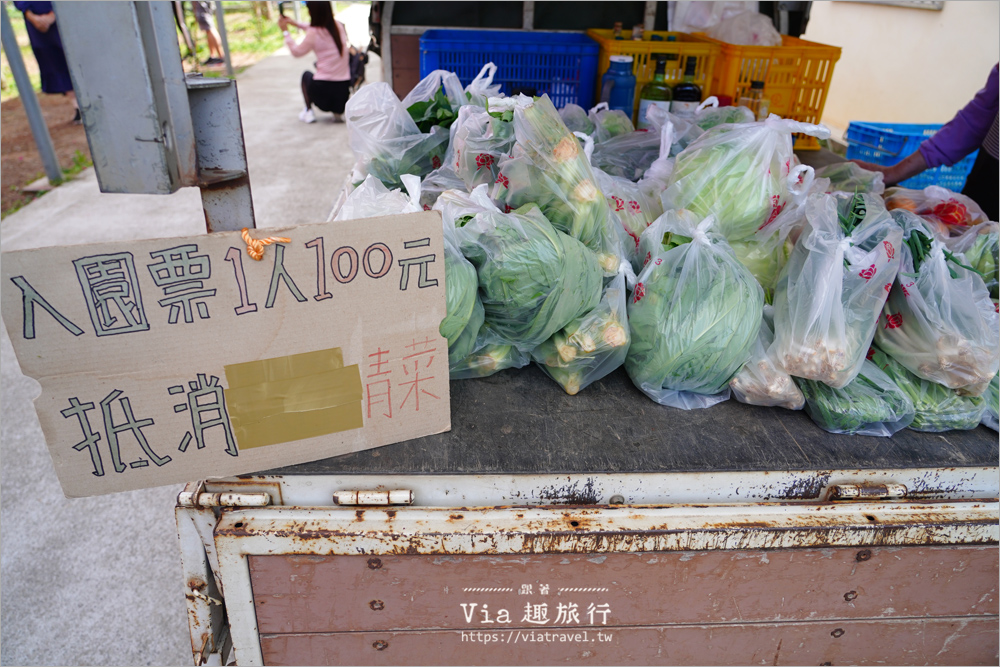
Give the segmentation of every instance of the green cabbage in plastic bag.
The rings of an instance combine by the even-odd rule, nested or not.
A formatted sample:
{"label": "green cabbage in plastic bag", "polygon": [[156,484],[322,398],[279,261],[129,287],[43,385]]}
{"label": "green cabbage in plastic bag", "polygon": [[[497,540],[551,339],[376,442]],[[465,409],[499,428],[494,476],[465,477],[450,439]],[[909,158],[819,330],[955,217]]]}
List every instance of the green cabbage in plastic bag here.
{"label": "green cabbage in plastic bag", "polygon": [[632,339],[625,365],[632,380],[649,397],[662,404],[688,409],[709,406],[729,397],[728,383],[747,361],[757,337],[763,310],[763,290],[747,269],[740,264],[722,237],[710,229],[715,222],[710,216],[694,228],[687,217],[668,210],[643,233],[643,238],[661,242],[661,247],[639,275],[628,308]]}
{"label": "green cabbage in plastic bag", "polygon": [[596,255],[575,239],[556,230],[535,205],[528,205],[510,214],[481,212],[464,225],[459,233],[461,251],[477,269],[480,291],[486,315],[486,329],[498,337],[497,342],[511,344],[526,352],[536,347],[580,315],[594,308],[601,299],[602,273]]}

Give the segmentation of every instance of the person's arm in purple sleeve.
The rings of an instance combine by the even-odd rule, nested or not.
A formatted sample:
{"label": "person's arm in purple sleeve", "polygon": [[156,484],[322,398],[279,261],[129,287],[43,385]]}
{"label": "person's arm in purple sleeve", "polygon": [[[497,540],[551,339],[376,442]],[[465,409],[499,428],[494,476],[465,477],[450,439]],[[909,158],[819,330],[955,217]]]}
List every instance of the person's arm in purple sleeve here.
{"label": "person's arm in purple sleeve", "polygon": [[953,165],[977,149],[989,131],[998,109],[998,65],[991,70],[985,87],[947,124],[932,137],[922,143],[917,151],[892,166],[881,166],[857,160],[851,160],[866,169],[883,172],[885,186],[890,186],[917,175],[927,169],[943,165]]}
{"label": "person's arm in purple sleeve", "polygon": [[991,71],[986,84],[966,106],[956,114],[954,118],[931,137],[922,143],[919,149],[930,169],[943,165],[951,166],[978,149],[989,130],[997,113],[998,103],[998,64]]}

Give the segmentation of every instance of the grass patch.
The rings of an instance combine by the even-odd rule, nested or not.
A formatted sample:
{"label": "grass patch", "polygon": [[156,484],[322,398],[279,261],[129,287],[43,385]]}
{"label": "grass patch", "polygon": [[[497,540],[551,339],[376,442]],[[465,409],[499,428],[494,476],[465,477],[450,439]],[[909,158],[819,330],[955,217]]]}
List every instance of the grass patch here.
{"label": "grass patch", "polygon": [[[15,35],[23,61],[33,88],[40,91],[40,74],[27,34],[23,14],[4,3],[3,11],[6,11]],[[4,49],[0,62],[0,102],[18,96],[18,89]]]}

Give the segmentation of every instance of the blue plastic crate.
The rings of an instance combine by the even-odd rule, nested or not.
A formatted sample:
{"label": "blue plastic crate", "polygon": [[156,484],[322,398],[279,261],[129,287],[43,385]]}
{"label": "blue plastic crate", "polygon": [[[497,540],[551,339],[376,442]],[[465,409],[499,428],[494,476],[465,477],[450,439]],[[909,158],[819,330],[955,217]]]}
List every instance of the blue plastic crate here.
{"label": "blue plastic crate", "polygon": [[599,50],[599,45],[587,35],[574,33],[433,29],[424,32],[420,40],[420,74],[423,78],[435,69],[454,71],[464,85],[468,85],[488,61],[498,65],[494,83],[503,85],[501,91],[509,96],[517,89],[534,91],[536,95],[548,94],[556,109],[573,102],[587,109],[594,104]]}
{"label": "blue plastic crate", "polygon": [[[858,159],[884,166],[895,164],[916,151],[921,143],[941,128],[942,124],[900,124],[851,121],[845,137],[848,142],[847,159]],[[905,188],[922,189],[931,185],[937,185],[955,192],[961,192],[978,153],[977,150],[953,166],[942,166],[928,170],[899,184]]]}

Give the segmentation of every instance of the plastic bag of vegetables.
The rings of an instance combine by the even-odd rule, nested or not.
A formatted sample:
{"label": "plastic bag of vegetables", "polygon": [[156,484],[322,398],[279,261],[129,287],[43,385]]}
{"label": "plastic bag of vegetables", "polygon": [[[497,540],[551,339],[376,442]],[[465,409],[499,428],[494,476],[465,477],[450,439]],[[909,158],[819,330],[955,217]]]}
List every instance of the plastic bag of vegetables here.
{"label": "plastic bag of vegetables", "polygon": [[720,107],[716,96],[710,96],[697,107],[693,121],[695,126],[703,132],[722,124],[739,124],[752,123],[756,121],[754,114],[749,108],[741,106],[728,106]]}
{"label": "plastic bag of vegetables", "polygon": [[537,204],[546,218],[559,230],[580,241],[596,254],[604,274],[610,278],[617,273],[622,251],[620,242],[610,216],[610,210],[596,183],[595,176],[579,140],[567,129],[547,96],[517,104],[514,110],[514,124],[516,143],[511,156],[501,161],[492,198],[509,209],[516,209],[528,204]]}
{"label": "plastic bag of vegetables", "polygon": [[528,354],[509,344],[481,342],[489,336],[481,330],[475,350],[467,357],[450,364],[450,379],[455,380],[485,377],[510,368],[521,368],[529,364],[531,360]]}
{"label": "plastic bag of vegetables", "polygon": [[738,262],[722,236],[714,230],[714,219],[710,216],[695,225],[691,215],[668,210],[643,233],[643,243],[658,249],[638,277],[627,307],[632,340],[624,366],[637,388],[660,404],[686,409],[709,407],[730,397],[729,382],[748,360],[759,330],[763,307],[763,294],[760,286],[746,268]]}
{"label": "plastic bag of vegetables", "polygon": [[450,147],[448,153],[448,163],[469,191],[481,184],[493,184],[498,176],[500,159],[510,153],[514,143],[513,125],[510,121],[513,114],[508,105],[514,102],[507,98],[491,98],[486,108],[468,105],[459,109],[458,117],[452,127]]}
{"label": "plastic bag of vegetables", "polygon": [[497,66],[492,62],[485,64],[479,73],[465,89],[466,104],[474,105],[478,107],[486,108],[487,104],[487,100],[491,97],[499,97],[502,84],[493,84],[493,79],[497,70]]}
{"label": "plastic bag of vegetables", "polygon": [[986,407],[981,422],[984,425],[996,431],[1000,431],[1000,399],[1000,376],[994,376],[984,393],[983,397],[986,403]]}
{"label": "plastic bag of vegetables", "polygon": [[496,342],[510,344],[525,352],[529,352],[579,316],[594,308],[601,299],[602,273],[596,255],[575,239],[555,229],[535,205],[529,205],[509,214],[488,211],[479,213],[459,227],[460,249],[477,269],[481,297],[486,313],[486,329],[496,336]]}
{"label": "plastic bag of vegetables", "polygon": [[870,361],[862,359],[863,363],[856,377],[842,388],[834,388],[822,382],[795,378],[805,398],[805,411],[820,428],[832,433],[889,437],[910,424],[914,418],[914,406],[909,397],[895,385],[888,375]]}
{"label": "plastic bag of vegetables", "polygon": [[873,338],[879,315],[900,265],[899,249],[903,232],[875,195],[836,193],[812,195],[806,205],[807,228],[799,238],[777,282],[774,297],[775,338],[771,352],[787,372],[794,376],[823,382],[833,387],[843,387],[857,376]]}
{"label": "plastic bag of vegetables", "polygon": [[953,255],[939,240],[931,238],[923,220],[906,211],[895,210],[892,215],[902,227],[906,239],[900,250],[902,265],[879,318],[874,340],[882,350],[916,375],[970,395],[980,395],[1000,366],[1000,318],[980,275],[969,268],[963,255]]}
{"label": "plastic bag of vegetables", "polygon": [[622,271],[605,288],[601,301],[596,308],[577,318],[531,352],[532,359],[570,395],[575,395],[592,383],[604,377],[624,363],[630,340],[629,328],[626,312],[626,273]]}
{"label": "plastic bag of vegetables", "polygon": [[487,186],[479,185],[470,193],[460,189],[443,191],[431,209],[442,212],[443,221],[446,227],[461,228],[477,214],[483,212],[501,212],[486,194]]}
{"label": "plastic bag of vegetables", "polygon": [[621,110],[611,110],[605,101],[595,106],[588,112],[588,116],[594,125],[593,135],[596,145],[613,138],[633,132],[635,129],[630,117]]}
{"label": "plastic bag of vegetables", "polygon": [[955,243],[945,242],[951,252],[955,253],[960,252],[965,255],[968,265],[977,271],[983,278],[992,299],[996,300],[998,296],[998,265],[1000,265],[1000,233],[1000,226],[995,222],[987,222],[972,228],[969,233],[962,238],[962,243]]}
{"label": "plastic bag of vegetables", "polygon": [[594,122],[589,117],[587,111],[578,105],[569,103],[559,110],[559,114],[563,121],[571,132],[578,132],[589,135],[593,134],[595,130]]}
{"label": "plastic bag of vegetables", "polygon": [[916,214],[926,221],[937,238],[949,244],[968,233],[971,227],[988,221],[987,217],[980,207],[968,197],[939,186],[928,186],[922,190],[918,190],[895,187],[888,188],[884,194],[885,204],[888,210],[904,209]]}
{"label": "plastic bag of vegetables", "polygon": [[465,190],[465,184],[447,164],[427,174],[421,182],[421,189],[420,204],[426,210],[432,207],[442,193],[448,190]]}
{"label": "plastic bag of vegetables", "polygon": [[627,179],[608,175],[600,169],[595,167],[594,172],[598,186],[606,199],[625,236],[622,244],[626,259],[630,261],[635,270],[641,270],[641,265],[638,250],[641,234],[653,221],[663,213],[661,204],[658,197],[650,195],[649,191]]}
{"label": "plastic bag of vegetables", "polygon": [[442,166],[449,140],[449,132],[441,126],[434,126],[428,133],[423,133],[387,83],[378,81],[363,87],[348,100],[345,110],[350,145],[356,155],[355,183],[359,184],[370,173],[388,187],[400,188],[402,174],[425,175]]}
{"label": "plastic bag of vegetables", "polygon": [[398,189],[389,190],[374,176],[368,175],[360,186],[354,189],[348,196],[333,220],[339,221],[415,212],[423,210],[420,200],[421,196],[421,183],[418,177],[411,175],[402,175],[402,179],[407,195]]}
{"label": "plastic bag of vegetables", "polygon": [[934,382],[919,378],[882,351],[873,346],[868,355],[869,360],[885,372],[901,391],[908,396],[914,405],[915,417],[909,426],[912,430],[928,432],[941,432],[951,430],[968,430],[976,428],[980,423],[986,407],[986,399],[979,397],[960,396],[954,391]]}
{"label": "plastic bag of vegetables", "polygon": [[803,409],[805,400],[803,394],[790,375],[784,371],[767,352],[773,341],[773,308],[765,304],[764,313],[750,359],[730,382],[730,387],[736,400],[746,404],[773,407],[781,407],[792,410]]}
{"label": "plastic bag of vegetables", "polygon": [[422,132],[430,132],[432,127],[439,126],[446,129],[453,123],[461,106],[467,103],[466,95],[456,74],[443,70],[435,70],[422,79],[402,100],[402,104]]}
{"label": "plastic bag of vegetables", "polygon": [[869,171],[850,161],[846,161],[825,166],[816,171],[816,178],[826,178],[830,180],[829,192],[838,191],[853,193],[855,192],[881,195],[885,192],[884,177],[883,173],[879,171]]}
{"label": "plastic bag of vegetables", "polygon": [[613,176],[629,180],[634,182],[641,178],[660,155],[659,131],[636,130],[595,144],[591,161],[592,165]]}
{"label": "plastic bag of vegetables", "polygon": [[755,123],[718,125],[706,132],[677,156],[668,186],[661,196],[664,209],[687,208],[701,216],[713,215],[718,221],[719,230],[730,241],[749,240],[760,229],[776,218],[789,200],[789,179],[792,169],[792,134],[798,132],[822,138],[829,138],[828,128],[785,119],[772,115],[766,121]]}
{"label": "plastic bag of vegetables", "polygon": [[485,312],[478,293],[478,279],[475,267],[462,255],[458,246],[455,229],[446,225],[444,231],[445,273],[445,284],[447,312],[439,327],[440,334],[448,340],[449,352],[449,365],[455,365],[464,362],[475,350],[479,333],[484,322]]}

